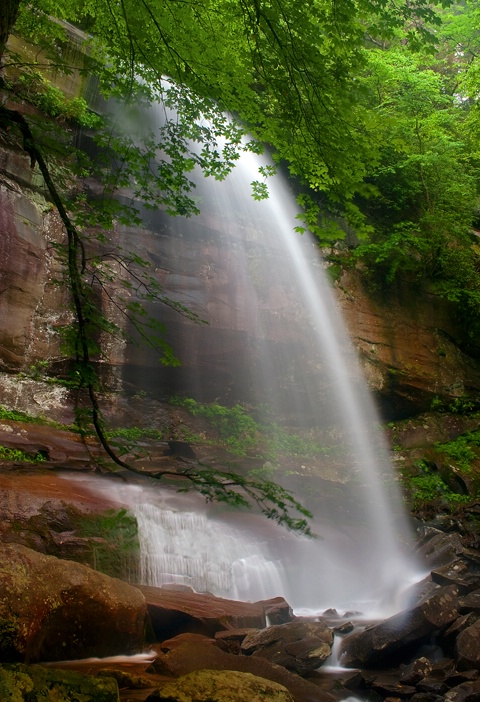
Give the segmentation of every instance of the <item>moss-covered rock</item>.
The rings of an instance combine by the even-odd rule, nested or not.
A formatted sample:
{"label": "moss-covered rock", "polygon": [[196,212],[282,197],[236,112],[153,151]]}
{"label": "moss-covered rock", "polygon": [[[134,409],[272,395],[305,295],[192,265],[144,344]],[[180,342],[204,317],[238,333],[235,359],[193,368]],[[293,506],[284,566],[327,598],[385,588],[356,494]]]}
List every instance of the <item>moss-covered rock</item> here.
{"label": "moss-covered rock", "polygon": [[0,665],[0,699],[15,702],[72,702],[119,702],[119,694],[117,682],[113,679],[108,677],[96,678],[71,671],[62,671],[36,666],[29,666],[21,664]]}
{"label": "moss-covered rock", "polygon": [[285,687],[277,683],[248,673],[232,671],[199,670],[183,676],[176,681],[168,684],[148,697],[146,702],[246,702],[293,702],[294,699]]}
{"label": "moss-covered rock", "polygon": [[139,590],[126,583],[99,573],[83,565],[38,553],[20,545],[0,544],[0,653],[5,662],[35,662],[133,653],[142,649],[148,620],[145,599]]}

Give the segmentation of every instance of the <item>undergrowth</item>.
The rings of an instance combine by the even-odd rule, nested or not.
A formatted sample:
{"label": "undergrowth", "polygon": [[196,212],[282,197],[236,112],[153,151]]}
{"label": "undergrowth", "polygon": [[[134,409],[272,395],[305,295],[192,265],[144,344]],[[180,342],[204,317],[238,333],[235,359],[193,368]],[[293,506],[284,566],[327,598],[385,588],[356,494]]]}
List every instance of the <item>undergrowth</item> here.
{"label": "undergrowth", "polygon": [[[170,403],[185,409],[193,416],[204,417],[218,434],[220,442],[233,454],[239,456],[252,455],[272,459],[279,454],[290,456],[316,456],[327,453],[331,450],[315,441],[295,433],[286,430],[276,423],[272,422],[259,422],[240,404],[228,407],[215,403],[201,403],[191,398],[175,396],[170,398]],[[193,433],[189,440],[207,443],[218,443]]]}

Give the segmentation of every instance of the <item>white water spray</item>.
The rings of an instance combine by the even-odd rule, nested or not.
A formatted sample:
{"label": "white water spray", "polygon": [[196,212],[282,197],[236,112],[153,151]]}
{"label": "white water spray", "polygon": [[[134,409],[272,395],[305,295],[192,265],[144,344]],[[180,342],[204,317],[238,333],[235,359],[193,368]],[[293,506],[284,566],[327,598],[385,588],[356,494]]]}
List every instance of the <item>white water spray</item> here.
{"label": "white water spray", "polygon": [[[282,595],[298,610],[317,612],[330,607],[359,610],[373,616],[385,616],[401,609],[408,584],[415,580],[415,568],[402,549],[408,533],[398,491],[374,407],[353,348],[346,333],[318,248],[309,236],[295,233],[297,210],[290,188],[279,175],[269,181],[270,199],[258,203],[251,198],[249,182],[258,178],[259,157],[245,152],[233,173],[222,183],[198,177],[197,188],[202,215],[195,219],[173,218],[155,230],[162,232],[163,249],[157,256],[162,267],[162,286],[169,291],[174,278],[191,280],[189,271],[179,269],[175,240],[189,239],[192,248],[191,261],[195,261],[195,287],[187,286],[177,299],[209,322],[211,329],[223,330],[230,341],[230,349],[203,348],[210,331],[186,326],[183,348],[174,347],[184,366],[167,372],[200,401],[216,375],[225,377],[224,388],[216,376],[215,396],[224,404],[268,405],[268,417],[322,441],[326,450],[320,460],[307,451],[301,460],[292,461],[291,477],[274,475],[314,512],[313,526],[323,539],[314,541],[287,533],[273,525],[257,526],[256,518],[247,524],[231,515],[220,517],[197,502],[193,510],[178,505],[171,493],[145,491],[130,502],[138,520],[142,552],[141,579],[145,584],[181,583],[222,596],[253,600]],[[204,375],[189,376],[190,358],[203,354]],[[214,277],[221,286],[221,297],[211,298]],[[199,237],[205,241],[201,254],[194,248]],[[152,377],[147,377],[146,390],[152,392]]]}
{"label": "white water spray", "polygon": [[[314,512],[314,527],[323,538],[316,541],[276,532],[266,539],[249,534],[245,527],[217,523],[205,514],[157,514],[152,507],[137,508],[143,555],[142,577],[151,584],[178,581],[218,594],[252,600],[282,594],[296,608],[318,611],[322,608],[354,609],[382,616],[398,611],[404,603],[405,590],[415,578],[415,569],[400,544],[408,532],[399,495],[373,403],[363,380],[357,357],[346,333],[320,254],[310,237],[295,232],[297,210],[290,189],[279,175],[269,181],[270,198],[258,203],[251,198],[249,183],[257,177],[260,160],[254,154],[244,154],[234,172],[222,183],[201,179],[196,186],[203,204],[202,229],[207,221],[210,237],[198,265],[210,275],[228,277],[222,289],[222,304],[211,298],[211,286],[186,294],[180,301],[192,307],[216,329],[231,326],[239,341],[223,364],[231,364],[230,385],[224,389],[232,404],[246,396],[268,406],[270,414],[305,431],[317,432],[325,443],[325,453],[319,464],[307,454],[291,480],[283,479]],[[168,226],[181,238],[186,226],[196,226],[176,217]],[[314,501],[308,493],[313,487],[319,492]],[[204,377],[197,382],[200,389],[209,381]],[[302,479],[307,487],[307,495],[301,495]],[[238,374],[239,358],[244,371],[240,380]],[[323,480],[319,488],[312,475]]]}

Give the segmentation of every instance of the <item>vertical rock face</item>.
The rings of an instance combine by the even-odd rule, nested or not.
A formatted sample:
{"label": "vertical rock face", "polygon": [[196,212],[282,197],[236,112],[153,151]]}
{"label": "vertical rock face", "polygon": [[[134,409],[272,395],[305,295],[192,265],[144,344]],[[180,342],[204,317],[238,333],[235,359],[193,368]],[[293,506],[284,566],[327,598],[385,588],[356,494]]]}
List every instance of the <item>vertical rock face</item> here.
{"label": "vertical rock face", "polygon": [[434,397],[452,399],[468,396],[474,397],[480,387],[480,347],[460,328],[453,306],[427,289],[418,290],[406,284],[400,285],[387,296],[368,294],[358,270],[344,274],[337,289],[339,299],[350,334],[360,354],[364,370],[370,387],[377,395],[381,404],[389,406],[393,417],[403,416],[428,410]]}
{"label": "vertical rock face", "polygon": [[0,155],[0,366],[13,370],[44,359],[57,359],[60,354],[58,337],[55,333],[55,327],[68,319],[68,305],[64,294],[52,284],[57,272],[51,245],[61,237],[61,229],[54,214],[40,193],[31,188],[34,175],[30,169],[28,159],[12,151],[1,150]]}
{"label": "vertical rock face", "polygon": [[[128,250],[136,250],[151,263],[151,269],[167,297],[187,305],[209,324],[197,324],[168,306],[151,304],[149,311],[166,327],[165,337],[182,362],[181,370],[159,365],[159,354],[142,346],[136,348],[110,336],[102,341],[108,361],[101,364],[112,389],[127,387],[158,391],[160,396],[182,391],[203,401],[251,400],[255,382],[251,361],[247,365],[240,350],[247,349],[251,358],[296,357],[292,375],[307,378],[319,371],[308,358],[308,345],[298,324],[304,314],[299,300],[284,286],[270,283],[255,250],[259,245],[254,232],[248,233],[247,265],[260,285],[254,294],[246,277],[239,277],[234,252],[241,225],[220,221],[204,210],[197,219],[172,221],[160,216],[146,221],[145,228],[117,232],[118,241]],[[358,349],[369,384],[390,417],[395,418],[427,409],[435,396],[453,398],[477,393],[480,388],[480,364],[476,358],[477,350],[466,346],[449,307],[432,293],[398,289],[386,300],[372,298],[365,289],[359,272],[344,274],[336,290],[353,342]],[[51,245],[63,239],[62,225],[44,197],[39,176],[31,171],[28,159],[4,143],[0,148],[0,367],[9,372],[28,369],[41,361],[59,361],[62,357],[57,329],[70,321],[67,289],[54,283],[62,274]],[[103,296],[104,311],[113,313],[116,323],[126,324],[107,294]],[[254,309],[262,331],[258,337],[247,309]],[[290,382],[288,374],[274,381],[279,391]],[[277,265],[274,237],[272,237],[272,268]]]}

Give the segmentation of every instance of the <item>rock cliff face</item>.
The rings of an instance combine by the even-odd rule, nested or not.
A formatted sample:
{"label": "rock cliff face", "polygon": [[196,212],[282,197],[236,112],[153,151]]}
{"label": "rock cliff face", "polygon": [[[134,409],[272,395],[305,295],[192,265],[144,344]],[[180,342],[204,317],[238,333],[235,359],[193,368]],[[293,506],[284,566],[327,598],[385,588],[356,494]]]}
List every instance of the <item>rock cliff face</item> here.
{"label": "rock cliff face", "polygon": [[[172,221],[163,216],[147,219],[144,228],[116,232],[120,245],[133,248],[150,261],[167,297],[184,302],[209,324],[196,324],[167,306],[150,309],[166,328],[166,336],[182,363],[181,369],[167,368],[158,363],[158,354],[143,348],[127,347],[123,342],[105,338],[107,362],[103,363],[104,375],[113,391],[128,388],[130,392],[155,389],[158,398],[180,391],[206,401],[251,400],[250,391],[255,381],[239,350],[261,344],[266,357],[302,348],[297,320],[302,316],[301,303],[284,287],[262,283],[264,270],[255,271],[262,285],[254,304],[263,321],[262,339],[255,339],[247,307],[237,303],[253,295],[246,280],[236,275],[236,260],[232,255],[242,223],[219,220],[205,209],[197,219]],[[42,363],[48,361],[53,368],[63,361],[57,329],[71,319],[65,286],[55,284],[62,272],[53,255],[53,245],[62,239],[62,227],[43,194],[40,176],[30,169],[29,160],[4,139],[0,146],[0,367],[4,372],[0,382],[6,403],[31,412],[68,420],[68,393],[58,388],[45,392],[13,377],[21,371],[35,378]],[[430,292],[398,288],[386,300],[367,294],[360,271],[345,273],[335,288],[351,336],[360,356],[368,383],[377,396],[385,418],[405,417],[428,409],[434,397],[446,400],[475,395],[480,390],[480,349],[468,346],[448,305]],[[252,233],[248,266],[257,266],[255,237]],[[305,361],[303,373],[313,372]],[[272,268],[277,265],[273,246]]]}
{"label": "rock cliff face", "polygon": [[451,305],[427,289],[413,289],[408,284],[400,285],[387,296],[368,294],[359,271],[344,273],[337,287],[338,296],[350,334],[359,353],[369,386],[378,397],[384,416],[393,418],[409,416],[428,410],[435,398],[453,404],[461,398],[475,397],[480,386],[480,348],[477,341],[469,339],[458,323]]}

